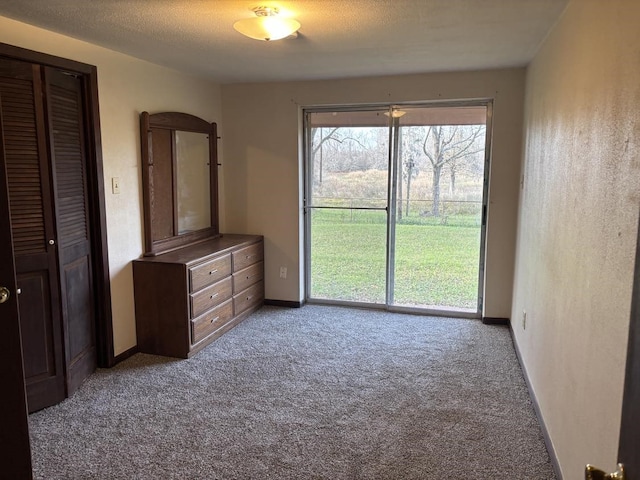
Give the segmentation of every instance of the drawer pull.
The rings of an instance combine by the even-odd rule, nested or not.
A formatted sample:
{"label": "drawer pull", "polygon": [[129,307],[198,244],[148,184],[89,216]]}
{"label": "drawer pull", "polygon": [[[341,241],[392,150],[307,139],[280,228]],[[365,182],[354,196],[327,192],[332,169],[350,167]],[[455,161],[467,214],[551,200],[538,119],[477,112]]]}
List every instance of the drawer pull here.
{"label": "drawer pull", "polygon": [[216,321],[221,317],[218,316],[216,317],[211,319],[210,322],[210,323],[214,323]]}
{"label": "drawer pull", "polygon": [[252,277],[249,275],[247,275],[246,278],[248,280]]}
{"label": "drawer pull", "polygon": [[246,299],[248,302],[252,297],[253,299],[253,295],[249,295],[251,296],[247,296]]}
{"label": "drawer pull", "polygon": [[217,292],[213,294],[210,297],[210,299],[212,299],[218,296],[219,294],[219,292]]}
{"label": "drawer pull", "polygon": [[246,257],[244,258],[248,259],[252,258],[256,255],[246,255]]}
{"label": "drawer pull", "polygon": [[217,270],[219,269],[215,269],[211,271],[209,271],[209,275],[211,275],[219,271]]}

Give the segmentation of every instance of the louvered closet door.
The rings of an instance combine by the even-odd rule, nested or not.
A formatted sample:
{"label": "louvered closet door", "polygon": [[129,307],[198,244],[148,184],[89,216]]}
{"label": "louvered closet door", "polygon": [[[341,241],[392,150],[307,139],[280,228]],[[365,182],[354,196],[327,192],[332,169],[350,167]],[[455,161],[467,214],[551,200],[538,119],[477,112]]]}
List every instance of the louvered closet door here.
{"label": "louvered closet door", "polygon": [[45,72],[46,78],[46,92],[49,120],[50,139],[57,224],[57,235],[60,269],[61,302],[62,306],[68,395],[72,394],[84,379],[96,369],[96,351],[90,231],[89,225],[90,219],[86,180],[87,172],[83,119],[82,83],[79,78],[47,68]]}
{"label": "louvered closet door", "polygon": [[[41,85],[41,71],[39,67],[23,62],[0,60],[0,111],[2,120],[4,156],[0,160],[5,164],[9,198],[14,257],[16,269],[17,285],[21,292],[18,298],[26,386],[29,411],[34,411],[59,402],[65,398],[61,320],[58,292],[58,280],[52,198],[50,188]],[[1,248],[11,248],[8,244]]]}

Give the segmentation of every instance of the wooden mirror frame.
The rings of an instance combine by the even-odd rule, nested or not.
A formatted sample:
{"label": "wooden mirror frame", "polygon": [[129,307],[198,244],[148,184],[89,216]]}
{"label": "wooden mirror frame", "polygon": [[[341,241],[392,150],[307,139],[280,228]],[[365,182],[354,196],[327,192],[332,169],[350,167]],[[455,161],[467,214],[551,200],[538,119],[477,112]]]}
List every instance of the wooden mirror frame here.
{"label": "wooden mirror frame", "polygon": [[[219,236],[218,205],[217,158],[217,125],[192,115],[176,112],[167,112],[152,114],[143,111],[140,115],[141,131],[144,224],[145,232],[145,256],[154,256],[214,237]],[[206,228],[182,234],[178,234],[178,222],[176,176],[176,160],[175,131],[202,133],[209,135],[209,169],[211,226]],[[163,213],[155,212],[156,198],[160,193],[165,195],[170,187],[172,210],[172,231],[174,235],[159,239],[154,239],[154,220]],[[169,148],[171,158],[170,175],[162,172],[160,168],[154,170],[153,135],[154,131],[167,131],[171,131]]]}

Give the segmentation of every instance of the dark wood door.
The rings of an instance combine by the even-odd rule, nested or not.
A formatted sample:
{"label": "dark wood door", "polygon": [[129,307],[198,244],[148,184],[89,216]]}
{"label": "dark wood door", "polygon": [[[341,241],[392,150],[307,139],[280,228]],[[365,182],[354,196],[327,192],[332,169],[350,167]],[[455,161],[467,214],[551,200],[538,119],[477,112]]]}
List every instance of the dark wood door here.
{"label": "dark wood door", "polygon": [[2,59],[0,63],[0,102],[1,106],[4,154],[2,160],[6,173],[2,180],[7,182],[14,258],[18,290],[22,293],[17,297],[20,315],[24,369],[29,411],[35,411],[54,404],[65,398],[65,379],[63,363],[62,332],[55,239],[54,217],[45,131],[44,110],[40,67],[29,63]]}
{"label": "dark wood door", "polygon": [[[0,410],[2,414],[2,428],[0,428],[0,455],[3,459],[1,470],[9,478],[31,479],[31,459],[28,428],[24,375],[22,355],[15,269],[12,244],[6,165],[5,161],[0,161],[0,288],[7,288],[9,297],[0,304],[0,377],[2,392],[0,399]],[[5,153],[2,131],[2,102],[0,97],[0,160],[4,159]]]}
{"label": "dark wood door", "polygon": [[80,77],[47,67],[20,61],[0,59],[0,96],[3,121],[4,163],[6,167],[15,268],[19,292],[18,303],[20,315],[25,377],[29,412],[35,411],[57,403],[75,391],[84,379],[95,370],[97,361],[95,321],[95,304],[92,260],[91,223],[87,184],[88,171],[84,119],[83,83]]}
{"label": "dark wood door", "polygon": [[627,356],[627,363],[619,448],[619,462],[624,464],[628,479],[640,479],[640,352],[640,227],[639,225],[636,258],[629,338]]}
{"label": "dark wood door", "polygon": [[49,68],[45,70],[51,158],[55,203],[60,276],[61,303],[63,316],[66,375],[68,395],[72,394],[86,377],[95,370],[97,361],[94,310],[94,283],[92,267],[90,228],[91,220],[87,191],[87,156],[85,147],[82,80],[78,76]]}

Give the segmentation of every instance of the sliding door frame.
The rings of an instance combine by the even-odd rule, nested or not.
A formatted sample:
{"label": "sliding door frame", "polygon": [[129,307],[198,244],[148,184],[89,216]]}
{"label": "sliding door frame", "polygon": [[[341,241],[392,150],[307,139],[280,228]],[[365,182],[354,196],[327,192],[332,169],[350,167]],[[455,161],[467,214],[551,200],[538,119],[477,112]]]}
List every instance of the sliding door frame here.
{"label": "sliding door frame", "polygon": [[[484,295],[486,255],[486,240],[489,196],[493,114],[493,98],[480,98],[458,101],[439,101],[317,106],[302,107],[303,158],[302,163],[303,187],[302,209],[304,230],[304,303],[350,306],[384,310],[395,312],[462,318],[482,318],[484,303]],[[482,192],[478,279],[477,310],[474,312],[393,305],[395,241],[395,223],[396,214],[394,206],[397,194],[396,187],[398,173],[397,162],[397,151],[399,147],[400,125],[399,119],[393,118],[391,111],[400,108],[423,108],[470,107],[470,106],[486,107],[486,125],[483,182]],[[313,113],[366,111],[379,109],[389,111],[389,134],[387,212],[386,282],[384,304],[331,299],[311,298],[311,227],[310,212],[314,207],[309,202],[312,190],[310,164],[311,127],[308,116]]]}

